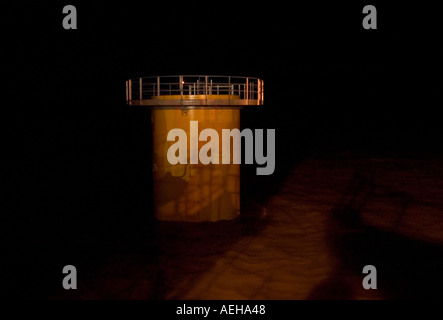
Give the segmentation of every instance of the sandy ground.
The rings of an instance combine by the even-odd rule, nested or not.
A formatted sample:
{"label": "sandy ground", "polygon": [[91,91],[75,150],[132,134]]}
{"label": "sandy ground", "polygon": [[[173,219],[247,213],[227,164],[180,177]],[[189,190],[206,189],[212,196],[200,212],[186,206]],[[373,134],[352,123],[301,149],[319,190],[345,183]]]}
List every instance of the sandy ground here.
{"label": "sandy ground", "polygon": [[[306,159],[294,166],[278,193],[270,197],[265,206],[247,204],[249,212],[238,220],[213,223],[158,223],[145,234],[134,234],[132,239],[121,245],[122,249],[101,260],[87,276],[79,277],[79,289],[74,292],[61,291],[50,296],[57,299],[71,298],[92,299],[329,299],[437,298],[442,282],[443,260],[443,160],[370,158],[344,158],[329,159]],[[362,268],[368,264],[374,265],[378,271],[377,290],[362,289]],[[138,243],[138,249],[131,248],[129,243]]]}

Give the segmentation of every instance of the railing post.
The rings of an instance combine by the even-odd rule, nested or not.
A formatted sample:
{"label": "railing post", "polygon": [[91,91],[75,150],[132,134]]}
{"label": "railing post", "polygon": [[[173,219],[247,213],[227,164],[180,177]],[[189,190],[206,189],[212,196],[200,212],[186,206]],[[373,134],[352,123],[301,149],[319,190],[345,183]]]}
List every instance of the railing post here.
{"label": "railing post", "polygon": [[181,99],[183,102],[183,86],[184,82],[183,80],[183,76],[179,76],[179,83],[180,81],[179,85],[180,89]]}
{"label": "railing post", "polygon": [[126,89],[126,102],[128,103],[129,102],[128,97],[128,81],[125,81]]}
{"label": "railing post", "polygon": [[141,102],[143,98],[142,93],[142,79],[140,76],[139,81],[139,98],[140,102]]}
{"label": "railing post", "polygon": [[129,90],[128,88],[129,99],[129,103],[133,102],[132,101],[132,81],[131,79],[127,82],[129,82],[128,84]]}
{"label": "railing post", "polygon": [[261,97],[261,81],[259,78],[257,84],[258,85],[257,90],[258,90],[257,95],[258,105],[262,104],[260,103]]}
{"label": "railing post", "polygon": [[261,103],[265,102],[264,101],[264,83],[262,79],[261,81]]}
{"label": "railing post", "polygon": [[230,106],[230,92],[231,88],[230,90],[231,77],[229,75],[228,80],[228,103]]}
{"label": "railing post", "polygon": [[160,78],[158,75],[157,80],[157,96],[160,96]]}
{"label": "railing post", "polygon": [[208,89],[208,78],[209,77],[205,76],[205,105],[207,105],[207,101]]}
{"label": "railing post", "polygon": [[247,105],[249,105],[249,78],[246,78],[246,95]]}

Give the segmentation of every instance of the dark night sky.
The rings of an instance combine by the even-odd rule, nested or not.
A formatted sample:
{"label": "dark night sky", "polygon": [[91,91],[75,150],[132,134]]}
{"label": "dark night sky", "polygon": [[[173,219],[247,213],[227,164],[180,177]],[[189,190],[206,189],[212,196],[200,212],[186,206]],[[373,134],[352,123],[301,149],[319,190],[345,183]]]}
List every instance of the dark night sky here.
{"label": "dark night sky", "polygon": [[[7,160],[3,175],[8,184],[7,198],[11,214],[5,219],[29,219],[44,227],[50,220],[41,212],[66,217],[90,215],[91,210],[117,211],[130,202],[149,207],[145,194],[149,191],[149,111],[141,108],[130,108],[125,105],[125,80],[132,77],[175,74],[216,74],[256,76],[265,80],[265,106],[255,110],[245,110],[242,115],[243,126],[253,128],[276,128],[277,154],[276,175],[284,175],[284,168],[306,153],[344,150],[400,156],[412,153],[417,156],[442,153],[442,129],[440,117],[442,78],[441,20],[435,7],[420,2],[409,6],[403,3],[388,7],[378,1],[373,3],[378,9],[378,30],[364,30],[361,24],[363,3],[343,4],[339,3],[302,5],[296,2],[252,1],[237,3],[183,1],[178,5],[165,1],[144,1],[145,5],[120,2],[97,1],[92,4],[60,2],[56,4],[26,3],[7,5],[2,11],[1,25],[4,56],[1,65],[7,80],[2,120],[5,156]],[[78,13],[78,30],[64,30],[62,8],[67,4],[76,5]]]}
{"label": "dark night sky", "polygon": [[[378,30],[366,31],[361,26],[362,4],[296,5],[258,5],[253,2],[227,5],[214,5],[184,2],[179,5],[126,5],[97,2],[93,5],[77,4],[79,29],[68,31],[62,28],[62,5],[15,5],[7,14],[5,26],[7,43],[11,42],[6,65],[9,82],[9,96],[21,100],[10,108],[12,114],[7,121],[14,129],[37,129],[44,138],[75,140],[101,128],[132,127],[122,119],[130,113],[124,105],[124,80],[130,77],[175,74],[221,74],[258,76],[266,81],[266,117],[270,127],[297,124],[309,136],[316,132],[316,143],[322,144],[333,132],[340,139],[360,137],[373,142],[380,138],[391,140],[389,144],[420,144],[440,133],[436,104],[441,82],[438,76],[441,72],[438,14],[430,6],[410,7],[406,5],[389,7],[378,5]],[[40,134],[35,132],[31,135],[35,138]]]}

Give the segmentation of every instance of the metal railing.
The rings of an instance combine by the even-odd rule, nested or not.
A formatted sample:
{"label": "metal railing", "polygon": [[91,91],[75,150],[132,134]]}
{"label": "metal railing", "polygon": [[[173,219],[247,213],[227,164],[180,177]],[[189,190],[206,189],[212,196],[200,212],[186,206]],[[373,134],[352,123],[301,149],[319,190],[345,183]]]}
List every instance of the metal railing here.
{"label": "metal railing", "polygon": [[155,103],[149,100],[155,100],[162,96],[168,96],[172,99],[180,100],[182,105],[184,101],[199,99],[205,100],[207,104],[212,104],[211,100],[217,100],[218,96],[224,95],[228,97],[228,105],[262,105],[264,100],[264,85],[262,79],[251,77],[225,76],[205,75],[181,75],[179,76],[163,76],[136,78],[130,79],[126,81],[126,100],[128,104],[138,104],[154,105]]}

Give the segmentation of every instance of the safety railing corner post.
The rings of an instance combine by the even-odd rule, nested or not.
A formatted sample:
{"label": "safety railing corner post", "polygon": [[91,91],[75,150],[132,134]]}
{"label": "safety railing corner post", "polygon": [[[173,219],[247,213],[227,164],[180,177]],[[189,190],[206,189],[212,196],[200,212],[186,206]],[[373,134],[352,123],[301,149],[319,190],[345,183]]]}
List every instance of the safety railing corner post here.
{"label": "safety railing corner post", "polygon": [[126,93],[126,103],[130,102],[129,101],[128,96],[128,81],[125,81],[126,90],[125,95]]}
{"label": "safety railing corner post", "polygon": [[131,105],[132,99],[132,81],[130,78],[128,81],[128,94],[129,98],[128,96],[129,99],[128,100]]}
{"label": "safety railing corner post", "polygon": [[258,79],[257,84],[257,105],[261,105],[261,81],[262,80]]}
{"label": "safety railing corner post", "polygon": [[261,80],[261,102],[263,105],[264,101],[264,82],[265,81]]}

